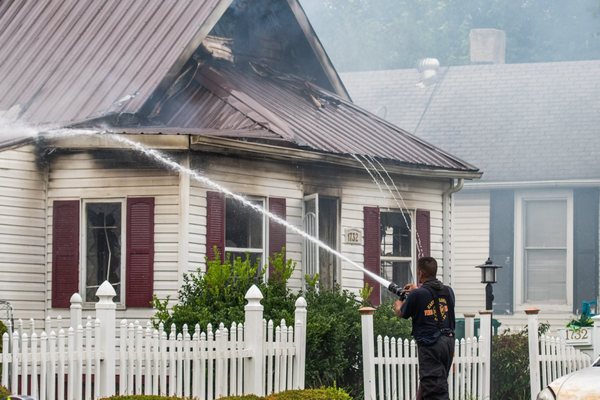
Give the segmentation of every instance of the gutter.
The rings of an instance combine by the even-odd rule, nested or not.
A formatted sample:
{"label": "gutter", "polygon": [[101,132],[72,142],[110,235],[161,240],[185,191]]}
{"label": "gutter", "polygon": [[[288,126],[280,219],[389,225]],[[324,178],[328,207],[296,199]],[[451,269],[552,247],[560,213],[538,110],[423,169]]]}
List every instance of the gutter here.
{"label": "gutter", "polygon": [[[301,162],[319,162],[364,170],[363,166],[352,158],[346,155],[323,153],[288,147],[275,146],[267,144],[241,141],[237,139],[230,139],[205,136],[191,136],[190,148],[197,151],[210,152],[233,155],[243,153],[250,156],[254,155],[275,160],[289,161],[294,160]],[[390,173],[402,175],[443,179],[476,179],[481,176],[481,172],[455,170],[438,168],[431,168],[407,167],[399,165],[387,164],[385,169]]]}
{"label": "gutter", "polygon": [[518,181],[496,182],[471,182],[465,183],[465,190],[481,190],[498,189],[521,188],[528,189],[543,188],[588,187],[596,187],[600,186],[600,179],[567,179],[563,180],[531,181]]}
{"label": "gutter", "polygon": [[452,230],[451,226],[452,224],[452,194],[461,190],[464,185],[464,179],[461,178],[455,183],[453,179],[451,187],[442,193],[442,212],[443,230],[442,234],[443,250],[443,258],[442,262],[443,268],[443,283],[447,285],[451,285],[451,259],[452,253],[451,248],[453,244],[451,240]]}

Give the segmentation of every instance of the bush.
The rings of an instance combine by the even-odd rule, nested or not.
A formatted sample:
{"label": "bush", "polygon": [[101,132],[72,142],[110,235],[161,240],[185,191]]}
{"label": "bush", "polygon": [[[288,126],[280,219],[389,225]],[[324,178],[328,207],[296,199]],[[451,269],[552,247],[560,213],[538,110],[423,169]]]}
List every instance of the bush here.
{"label": "bush", "polygon": [[101,399],[99,400],[189,400],[185,398],[175,397],[171,397],[155,395],[118,395],[110,397]]}
{"label": "bush", "polygon": [[[493,349],[492,356],[492,393],[494,393],[494,398],[520,400],[528,400],[530,397],[530,382],[529,359],[528,336],[527,329],[516,332],[508,331],[493,337],[492,342]],[[538,336],[544,333],[549,329],[549,324],[543,323],[539,325]]]}
{"label": "bush", "polygon": [[154,296],[153,305],[156,311],[152,321],[156,327],[162,322],[168,332],[171,324],[175,324],[179,333],[185,323],[192,335],[198,323],[203,331],[210,322],[215,328],[221,322],[228,328],[232,322],[244,322],[245,293],[255,282],[263,294],[264,318],[277,322],[284,318],[288,323],[293,321],[295,296],[293,296],[285,286],[294,268],[293,260],[284,261],[284,250],[270,258],[273,269],[268,285],[263,281],[265,268],[260,268],[258,263],[252,263],[248,254],[244,259],[237,257],[232,260],[229,255],[222,263],[217,250],[215,260],[207,260],[207,269],[205,273],[199,269],[194,273],[184,275],[183,285],[179,291],[178,302],[170,311],[168,307],[169,298],[162,301]]}
{"label": "bush", "polygon": [[0,385],[0,400],[4,400],[5,399],[12,394],[10,392],[6,387]]}
{"label": "bush", "polygon": [[3,334],[8,332],[8,329],[4,323],[0,320],[0,354],[2,353],[3,339],[2,341],[3,335]]}
{"label": "bush", "polygon": [[398,318],[393,311],[393,301],[381,305],[377,308],[374,314],[374,331],[375,337],[379,335],[405,339],[411,338],[412,324],[410,320],[402,318]]}
{"label": "bush", "polygon": [[352,400],[350,396],[343,390],[338,388],[331,387],[329,388],[315,389],[295,390],[287,391],[262,397],[258,397],[253,395],[224,397],[217,400]]}

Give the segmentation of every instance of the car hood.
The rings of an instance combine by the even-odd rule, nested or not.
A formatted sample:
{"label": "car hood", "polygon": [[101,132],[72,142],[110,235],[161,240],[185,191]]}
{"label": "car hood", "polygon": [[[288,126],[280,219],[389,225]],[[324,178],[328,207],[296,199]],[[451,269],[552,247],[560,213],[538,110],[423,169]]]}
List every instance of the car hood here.
{"label": "car hood", "polygon": [[549,386],[557,396],[557,400],[596,400],[600,398],[600,367],[595,367],[591,366],[569,374],[555,380]]}

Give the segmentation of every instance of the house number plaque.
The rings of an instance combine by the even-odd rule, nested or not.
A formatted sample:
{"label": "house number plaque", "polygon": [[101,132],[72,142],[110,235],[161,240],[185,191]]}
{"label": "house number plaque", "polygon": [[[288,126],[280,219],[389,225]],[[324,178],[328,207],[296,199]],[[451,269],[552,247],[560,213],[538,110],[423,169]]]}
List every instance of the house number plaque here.
{"label": "house number plaque", "polygon": [[344,243],[351,244],[356,244],[360,245],[362,242],[362,231],[359,229],[353,228],[349,228],[345,230],[344,236],[345,238]]}

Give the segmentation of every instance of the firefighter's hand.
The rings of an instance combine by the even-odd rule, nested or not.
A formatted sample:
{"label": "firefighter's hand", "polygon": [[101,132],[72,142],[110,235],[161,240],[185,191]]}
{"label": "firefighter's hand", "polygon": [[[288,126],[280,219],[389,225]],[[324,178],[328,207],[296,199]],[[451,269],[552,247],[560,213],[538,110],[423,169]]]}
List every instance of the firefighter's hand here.
{"label": "firefighter's hand", "polygon": [[413,283],[409,284],[408,284],[404,286],[404,290],[409,291],[409,292],[417,288],[417,286]]}
{"label": "firefighter's hand", "polygon": [[401,309],[403,302],[399,299],[394,302],[393,307],[394,313],[399,317],[401,317]]}

